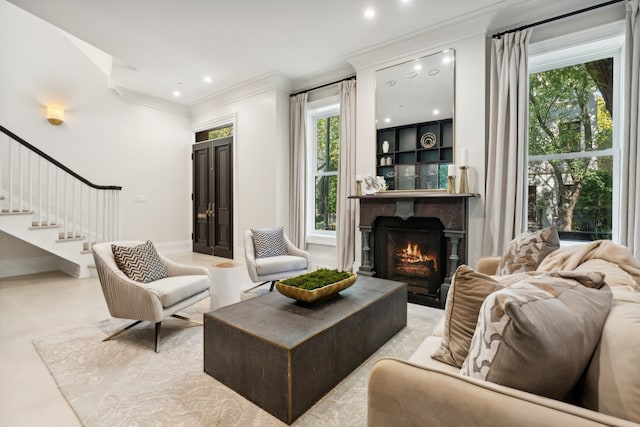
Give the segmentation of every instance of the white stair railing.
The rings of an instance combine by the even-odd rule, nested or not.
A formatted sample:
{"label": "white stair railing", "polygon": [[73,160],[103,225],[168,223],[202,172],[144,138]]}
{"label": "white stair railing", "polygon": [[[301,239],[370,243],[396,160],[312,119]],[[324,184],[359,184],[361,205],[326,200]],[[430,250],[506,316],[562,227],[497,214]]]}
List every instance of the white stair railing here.
{"label": "white stair railing", "polygon": [[0,125],[0,211],[4,214],[33,213],[33,228],[59,228],[59,240],[84,240],[86,250],[90,249],[95,243],[118,240],[119,236],[119,196],[122,186],[113,186],[95,185]]}

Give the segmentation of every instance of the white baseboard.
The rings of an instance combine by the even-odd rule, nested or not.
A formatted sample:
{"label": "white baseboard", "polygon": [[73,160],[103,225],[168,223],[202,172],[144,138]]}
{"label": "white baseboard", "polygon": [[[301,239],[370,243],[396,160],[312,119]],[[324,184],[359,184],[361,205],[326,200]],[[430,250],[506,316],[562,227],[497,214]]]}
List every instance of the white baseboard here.
{"label": "white baseboard", "polygon": [[60,270],[60,258],[53,255],[46,255],[43,256],[4,260],[0,260],[0,278],[5,278],[52,271]]}

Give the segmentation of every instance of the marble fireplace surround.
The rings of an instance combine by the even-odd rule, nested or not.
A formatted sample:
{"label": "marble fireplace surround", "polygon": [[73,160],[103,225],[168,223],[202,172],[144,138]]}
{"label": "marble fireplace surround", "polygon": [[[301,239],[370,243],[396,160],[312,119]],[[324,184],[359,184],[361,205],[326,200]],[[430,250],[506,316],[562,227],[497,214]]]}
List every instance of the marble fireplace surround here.
{"label": "marble fireplace surround", "polygon": [[437,218],[444,226],[444,233],[446,240],[446,258],[448,258],[444,282],[440,289],[440,305],[443,307],[451,281],[451,277],[458,265],[467,263],[467,245],[468,215],[469,211],[468,200],[480,195],[470,193],[458,194],[451,194],[441,191],[384,191],[372,195],[354,196],[349,197],[359,201],[359,226],[362,242],[361,263],[358,274],[376,276],[376,267],[374,263],[375,244],[374,239],[376,218],[381,217],[397,217],[405,219],[412,217]]}

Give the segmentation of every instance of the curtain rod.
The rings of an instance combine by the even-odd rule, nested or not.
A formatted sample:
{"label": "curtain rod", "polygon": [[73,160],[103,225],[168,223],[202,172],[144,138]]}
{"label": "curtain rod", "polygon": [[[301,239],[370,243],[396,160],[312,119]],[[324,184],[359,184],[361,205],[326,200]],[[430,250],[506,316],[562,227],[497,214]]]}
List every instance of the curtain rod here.
{"label": "curtain rod", "polygon": [[319,89],[339,83],[345,81],[354,79],[357,77],[354,75],[352,75],[338,80],[324,84],[301,91],[291,94],[290,97],[296,96],[300,94],[312,91]]}
{"label": "curtain rod", "polygon": [[499,38],[506,34],[507,34],[523,30],[529,28],[544,24],[576,15],[587,12],[607,6],[624,1],[625,0],[610,0],[610,1],[603,3],[595,5],[582,9],[551,18],[525,25],[512,29],[497,33],[493,34],[491,38]]}

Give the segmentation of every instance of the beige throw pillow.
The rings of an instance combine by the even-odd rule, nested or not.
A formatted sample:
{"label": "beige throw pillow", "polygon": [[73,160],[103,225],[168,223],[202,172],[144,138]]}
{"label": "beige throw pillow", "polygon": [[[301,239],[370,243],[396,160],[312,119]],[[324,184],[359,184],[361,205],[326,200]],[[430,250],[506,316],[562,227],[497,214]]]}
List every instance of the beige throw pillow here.
{"label": "beige throw pillow", "polygon": [[519,272],[534,271],[545,257],[552,252],[559,248],[559,238],[557,230],[555,226],[551,226],[543,229],[535,233],[525,233],[512,240],[506,247],[499,264],[497,272],[498,275],[506,275]]}
{"label": "beige throw pillow", "polygon": [[600,338],[601,332],[611,304],[611,294],[600,273],[551,272],[530,278],[496,292],[487,297],[481,308],[477,327],[472,339],[468,356],[461,369],[461,374],[556,399],[564,399],[576,385],[587,365]]}
{"label": "beige throw pillow", "polygon": [[456,271],[452,280],[445,306],[443,338],[439,348],[431,357],[436,360],[458,367],[461,367],[467,355],[478,317],[480,308],[486,297],[493,292],[503,288],[498,282],[489,276],[475,271],[467,265],[460,265]]}

